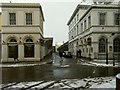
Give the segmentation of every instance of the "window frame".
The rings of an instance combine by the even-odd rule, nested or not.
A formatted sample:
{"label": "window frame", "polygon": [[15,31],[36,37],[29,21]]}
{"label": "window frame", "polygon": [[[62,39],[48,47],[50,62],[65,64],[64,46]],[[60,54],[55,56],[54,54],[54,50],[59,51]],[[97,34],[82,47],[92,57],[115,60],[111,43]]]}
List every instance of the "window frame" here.
{"label": "window frame", "polygon": [[[106,51],[107,46],[106,43],[107,45],[106,40],[108,40],[104,38],[100,38],[99,41],[98,45],[100,46],[98,46],[99,50],[98,49],[99,53],[105,53]],[[105,42],[102,41],[103,39],[104,41]],[[102,42],[102,43],[101,44],[101,42]]]}
{"label": "window frame", "polygon": [[[114,25],[119,25],[120,25],[120,17],[120,13],[114,13]],[[119,16],[118,15],[119,20],[117,19],[116,19],[115,15],[118,14]],[[119,21],[118,24],[116,24],[116,20]]]}
{"label": "window frame", "polygon": [[88,18],[88,27],[91,27],[91,15],[89,15]]}
{"label": "window frame", "polygon": [[[120,52],[120,45],[119,47],[120,43],[120,38],[116,37],[113,41],[113,52]],[[119,39],[116,41],[114,40]]]}
{"label": "window frame", "polygon": [[87,20],[85,18],[84,23],[84,32],[87,28]]}
{"label": "window frame", "polygon": [[83,29],[83,21],[81,24],[81,34],[84,30]]}
{"label": "window frame", "polygon": [[[26,23],[24,24],[28,25],[32,25],[33,23],[33,13],[31,12],[27,12],[29,13],[25,13],[25,17]],[[31,19],[29,15],[29,19],[27,15],[27,14],[32,16],[31,17]]]}
{"label": "window frame", "polygon": [[[106,12],[99,12],[99,25],[106,25],[107,24],[107,13]],[[104,14],[106,16],[104,17],[104,24],[103,24],[103,22],[101,22],[101,15],[100,14]],[[103,20],[102,21],[103,21]]]}
{"label": "window frame", "polygon": [[[12,12],[10,12],[9,15],[9,25],[16,25],[16,13]],[[12,15],[13,15],[13,16],[12,17]],[[13,19],[13,17],[14,17],[14,18]]]}

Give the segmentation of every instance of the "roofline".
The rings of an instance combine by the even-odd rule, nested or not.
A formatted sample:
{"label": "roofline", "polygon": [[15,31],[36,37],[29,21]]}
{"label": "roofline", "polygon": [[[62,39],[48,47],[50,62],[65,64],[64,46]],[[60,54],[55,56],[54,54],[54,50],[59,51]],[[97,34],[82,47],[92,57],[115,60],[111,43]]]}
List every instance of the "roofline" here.
{"label": "roofline", "polygon": [[16,8],[37,8],[41,5],[38,3],[1,3],[1,7],[7,7],[5,8],[9,7],[8,8],[10,7],[13,8],[11,7]]}
{"label": "roofline", "polygon": [[53,37],[46,37],[43,39],[53,39]]}
{"label": "roofline", "polygon": [[114,6],[112,5],[113,6],[109,5],[105,6],[107,5],[91,5],[88,9],[83,15],[80,19],[79,21],[80,21],[89,13],[91,9],[96,9],[94,8],[99,9],[118,9],[119,11],[120,7],[119,5]]}
{"label": "roofline", "polygon": [[5,8],[39,8],[41,12],[42,16],[44,22],[45,21],[44,16],[41,5],[38,3],[1,3],[0,5],[1,9],[2,7]]}
{"label": "roofline", "polygon": [[67,24],[68,26],[76,14],[79,10],[79,8],[83,9],[83,6],[85,10],[86,9],[91,5],[82,5],[78,4],[74,11]]}
{"label": "roofline", "polygon": [[43,11],[41,5],[39,6],[41,7],[39,7],[42,15],[43,21],[45,21]]}
{"label": "roofline", "polygon": [[[114,5],[115,4],[107,5],[96,5],[92,4],[94,5],[88,5],[90,6],[87,10],[83,15],[80,20],[83,18],[84,18],[84,17],[90,10],[94,8],[103,9],[120,9],[120,5],[116,4]],[[78,5],[74,12],[67,24],[68,26],[74,17],[76,13],[77,13],[79,9]],[[79,3],[79,5],[80,5],[80,4]],[[77,8],[77,11],[76,10]]]}

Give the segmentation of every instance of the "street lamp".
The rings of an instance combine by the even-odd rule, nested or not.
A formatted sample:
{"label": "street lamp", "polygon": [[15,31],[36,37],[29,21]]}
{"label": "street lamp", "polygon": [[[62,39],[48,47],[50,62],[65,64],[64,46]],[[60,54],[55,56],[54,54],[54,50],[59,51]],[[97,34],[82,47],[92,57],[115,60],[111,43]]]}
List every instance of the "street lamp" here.
{"label": "street lamp", "polygon": [[[108,43],[106,38],[105,44],[106,46],[105,45],[106,49],[105,47],[106,53],[106,64],[108,64]],[[104,30],[104,27],[102,27],[102,30]]]}
{"label": "street lamp", "polygon": [[106,64],[108,64],[108,43],[106,38]]}
{"label": "street lamp", "polygon": [[[115,66],[115,62],[114,53],[113,54],[113,66]],[[115,34],[116,33],[112,33],[111,36],[114,36]]]}
{"label": "street lamp", "polygon": [[115,64],[114,53],[113,54],[113,66],[115,66]]}

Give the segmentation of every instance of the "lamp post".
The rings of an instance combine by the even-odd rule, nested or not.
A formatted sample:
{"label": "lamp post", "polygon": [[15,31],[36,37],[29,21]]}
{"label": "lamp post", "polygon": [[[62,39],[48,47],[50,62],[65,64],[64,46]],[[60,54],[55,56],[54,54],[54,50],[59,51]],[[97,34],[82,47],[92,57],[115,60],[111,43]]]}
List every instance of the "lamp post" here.
{"label": "lamp post", "polygon": [[114,53],[113,54],[113,66],[115,66],[115,64]]}
{"label": "lamp post", "polygon": [[[106,49],[105,47],[106,54],[106,64],[108,64],[108,43],[106,38],[105,45]],[[104,27],[102,27],[102,30],[104,30]]]}
{"label": "lamp post", "polygon": [[108,43],[106,38],[106,64],[108,64]]}
{"label": "lamp post", "polygon": [[[115,62],[114,51],[113,54],[113,66],[115,66]],[[116,33],[112,33],[111,36],[114,36],[115,34]]]}

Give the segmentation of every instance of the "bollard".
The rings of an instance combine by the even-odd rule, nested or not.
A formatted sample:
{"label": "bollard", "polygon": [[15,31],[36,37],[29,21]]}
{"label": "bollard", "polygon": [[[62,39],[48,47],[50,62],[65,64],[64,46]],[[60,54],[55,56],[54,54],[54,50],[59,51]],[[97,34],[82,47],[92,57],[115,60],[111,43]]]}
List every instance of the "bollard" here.
{"label": "bollard", "polygon": [[120,73],[116,75],[116,90],[120,90]]}

